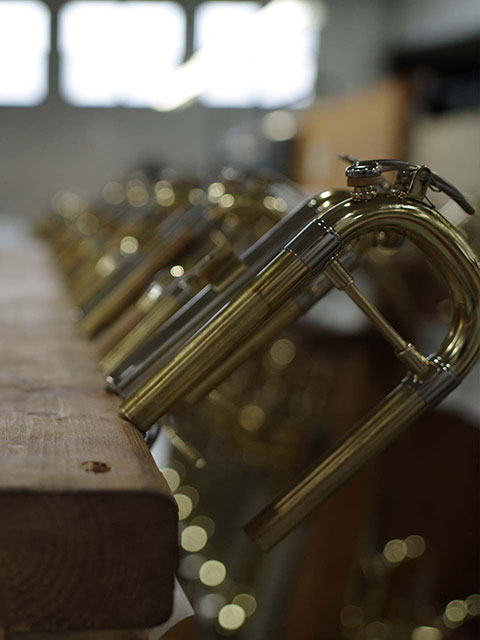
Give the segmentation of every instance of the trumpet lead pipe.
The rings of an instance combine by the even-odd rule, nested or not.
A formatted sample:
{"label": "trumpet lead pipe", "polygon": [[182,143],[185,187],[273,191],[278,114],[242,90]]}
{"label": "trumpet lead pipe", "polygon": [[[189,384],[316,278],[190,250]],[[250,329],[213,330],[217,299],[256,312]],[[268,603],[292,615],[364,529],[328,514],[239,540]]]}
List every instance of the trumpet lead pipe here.
{"label": "trumpet lead pipe", "polygon": [[[143,317],[141,310],[135,305],[132,305],[107,329],[101,334],[96,342],[97,352],[101,359],[102,359],[140,322]],[[101,360],[100,367],[103,371],[102,361]]]}
{"label": "trumpet lead pipe", "polygon": [[153,424],[185,393],[191,390],[197,382],[207,375],[240,344],[249,333],[259,327],[275,308],[278,308],[287,297],[293,287],[305,281],[309,274],[308,267],[292,253],[285,251],[264,269],[253,285],[224,307],[221,313],[216,314],[194,338],[189,342],[155,375],[122,404],[121,411],[122,415],[143,430],[147,430]]}
{"label": "trumpet lead pipe", "polygon": [[287,301],[260,327],[254,331],[252,335],[243,342],[240,347],[229,356],[204,379],[200,381],[186,397],[185,399],[187,403],[193,405],[203,397],[215,388],[239,366],[263,347],[281,331],[295,322],[302,313],[302,309],[293,299]]}
{"label": "trumpet lead pipe", "polygon": [[156,373],[167,354],[178,345],[183,343],[197,331],[213,314],[217,312],[239,291],[251,281],[253,275],[274,258],[285,242],[312,220],[320,212],[348,198],[349,191],[339,190],[326,190],[296,207],[276,225],[240,256],[240,261],[248,267],[226,290],[216,295],[210,284],[203,289],[176,313],[132,355],[119,367],[110,374],[113,385],[127,396],[131,395]]}
{"label": "trumpet lead pipe", "polygon": [[[198,384],[186,397],[186,401],[190,404],[194,404],[218,385],[239,366],[273,339],[284,329],[290,326],[304,313],[309,309],[330,290],[332,285],[325,275],[322,275],[314,281],[311,287],[285,302],[267,321],[248,338],[205,379]],[[352,251],[348,251],[341,259],[341,263],[346,265],[350,268],[356,267],[358,263],[358,256]]]}
{"label": "trumpet lead pipe", "polygon": [[167,246],[162,243],[151,248],[147,254],[129,274],[119,282],[89,310],[80,322],[80,330],[88,337],[92,338],[112,323],[114,319],[139,297],[159,269],[169,264],[172,259],[191,242],[191,237],[190,233],[185,233],[176,241]]}
{"label": "trumpet lead pipe", "polygon": [[155,304],[144,316],[140,316],[135,324],[121,338],[102,359],[99,366],[105,375],[119,367],[146,339],[174,313],[181,307],[181,301],[178,297],[172,296],[162,297],[161,304]]}
{"label": "trumpet lead pipe", "polygon": [[318,462],[299,478],[245,527],[246,533],[264,550],[269,550],[282,539],[317,507],[342,486],[362,467],[371,459],[381,452],[424,412],[438,404],[460,383],[460,379],[453,370],[438,358],[431,358],[429,370],[423,373],[423,378],[410,374],[387,396],[329,452]]}
{"label": "trumpet lead pipe", "polygon": [[427,408],[423,400],[410,389],[401,385],[376,408],[373,414],[353,429],[336,448],[318,462],[292,485],[280,495],[245,527],[246,534],[264,551],[268,551],[285,537],[319,505],[344,484],[370,459],[379,453]]}

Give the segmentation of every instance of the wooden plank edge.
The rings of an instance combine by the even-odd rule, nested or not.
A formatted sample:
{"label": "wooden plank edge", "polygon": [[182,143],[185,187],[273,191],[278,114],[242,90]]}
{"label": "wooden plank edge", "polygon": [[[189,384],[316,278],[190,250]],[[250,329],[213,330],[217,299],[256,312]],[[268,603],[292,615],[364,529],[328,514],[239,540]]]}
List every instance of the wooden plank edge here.
{"label": "wooden plank edge", "polygon": [[173,601],[173,584],[178,552],[178,520],[176,502],[170,494],[160,491],[92,491],[74,492],[0,491],[0,625],[6,632],[79,630],[88,629],[135,629],[153,627],[169,619]]}

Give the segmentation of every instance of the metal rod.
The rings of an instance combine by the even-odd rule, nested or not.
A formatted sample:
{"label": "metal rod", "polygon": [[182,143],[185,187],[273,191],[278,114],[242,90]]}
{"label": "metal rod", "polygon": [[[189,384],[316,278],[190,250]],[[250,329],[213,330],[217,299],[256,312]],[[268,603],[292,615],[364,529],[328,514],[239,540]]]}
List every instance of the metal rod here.
{"label": "metal rod", "polygon": [[415,346],[404,339],[388,321],[378,309],[362,292],[355,283],[352,274],[347,271],[337,259],[332,259],[324,270],[325,274],[336,288],[345,292],[370,320],[378,330],[393,347],[397,358],[410,370],[414,373],[421,374],[425,372],[430,366],[428,360],[417,350]]}
{"label": "metal rod", "polygon": [[167,421],[163,419],[162,425],[170,442],[195,468],[200,469],[204,468],[206,465],[206,460],[194,446],[187,441],[183,439]]}

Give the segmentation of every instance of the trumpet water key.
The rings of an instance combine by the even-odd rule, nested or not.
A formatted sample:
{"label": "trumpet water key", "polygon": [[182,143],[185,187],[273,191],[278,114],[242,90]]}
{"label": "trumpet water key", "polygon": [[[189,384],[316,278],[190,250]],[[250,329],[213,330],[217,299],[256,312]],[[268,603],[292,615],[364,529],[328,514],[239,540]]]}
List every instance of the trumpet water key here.
{"label": "trumpet water key", "polygon": [[[456,188],[426,167],[398,161],[380,160],[355,163],[347,169],[348,184],[353,188],[352,197],[324,211],[284,246],[283,250],[262,270],[252,283],[218,312],[150,379],[122,404],[123,415],[145,430],[173,406],[182,396],[190,394],[249,336],[266,322],[291,298],[311,285],[319,274],[325,275],[334,286],[346,292],[392,345],[395,353],[407,370],[407,375],[393,392],[388,396],[330,453],[287,490],[247,527],[247,531],[263,549],[268,549],[284,536],[329,495],[337,489],[369,459],[378,453],[423,412],[436,405],[460,383],[478,359],[480,351],[480,267],[478,258],[465,239],[434,207],[427,198],[427,189],[442,190],[450,196],[469,214],[474,210]],[[450,329],[447,336],[436,352],[427,357],[395,330],[356,285],[353,277],[339,259],[347,246],[367,234],[381,232],[393,233],[407,238],[425,253],[444,281],[451,295],[453,314]],[[378,185],[386,171],[396,171],[396,179],[390,191],[380,192]]]}

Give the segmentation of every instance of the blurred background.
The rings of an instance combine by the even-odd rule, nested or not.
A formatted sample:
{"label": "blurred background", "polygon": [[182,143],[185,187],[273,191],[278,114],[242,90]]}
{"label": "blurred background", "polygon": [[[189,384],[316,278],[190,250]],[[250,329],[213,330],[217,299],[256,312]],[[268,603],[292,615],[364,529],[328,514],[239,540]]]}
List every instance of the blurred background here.
{"label": "blurred background", "polygon": [[409,157],[415,161],[429,163],[463,189],[477,190],[480,147],[478,68],[480,32],[480,8],[477,0],[362,0],[335,0],[269,3],[248,0],[200,1],[142,0],[137,2],[0,0],[0,140],[2,151],[0,178],[1,212],[29,215],[47,206],[55,190],[75,187],[92,194],[113,174],[144,161],[161,159],[175,167],[202,173],[227,162],[257,166],[272,165],[305,185],[325,186],[342,180],[342,168],[337,166],[335,154],[342,151],[355,155]]}
{"label": "blurred background", "polygon": [[[396,158],[425,163],[479,202],[480,184],[480,3],[476,0],[274,0],[267,2],[244,0],[141,0],[126,2],[83,0],[0,0],[0,213],[25,220],[48,210],[54,194],[69,188],[88,199],[129,171],[158,164],[201,181],[227,165],[251,169],[270,167],[294,180],[307,195],[325,188],[345,186],[344,165],[336,156],[343,152],[362,158]],[[159,462],[180,506],[181,530],[204,535],[203,545],[185,535],[180,555],[179,576],[198,615],[167,637],[177,640],[231,636],[251,640],[312,640],[340,638],[355,640],[474,640],[480,614],[478,485],[479,367],[439,410],[428,415],[371,463],[304,525],[267,556],[257,552],[240,529],[296,473],[310,463],[394,386],[402,374],[382,341],[339,295],[333,294],[294,329],[281,335],[186,416],[184,430],[199,433],[209,466],[202,474],[189,468],[177,451]],[[428,276],[426,261],[409,247],[404,258],[388,247],[370,254],[360,280],[393,322],[428,353],[444,336],[451,312],[443,283]],[[464,232],[479,246],[475,219]]]}

